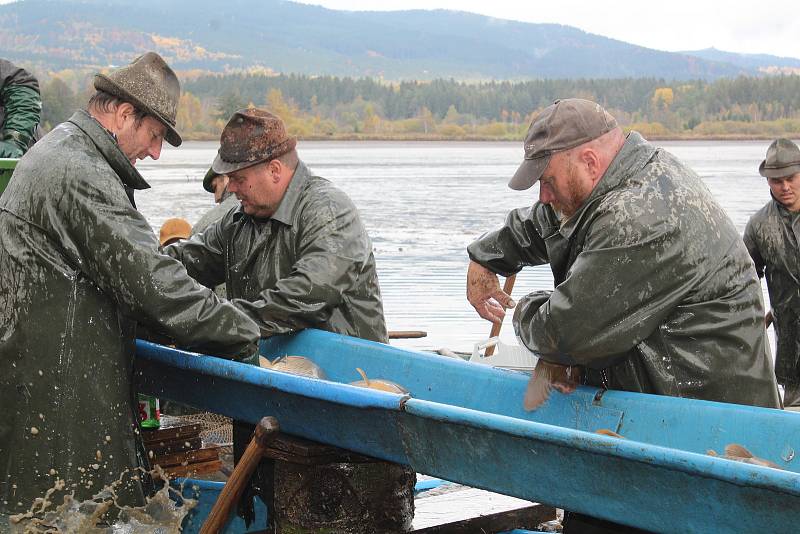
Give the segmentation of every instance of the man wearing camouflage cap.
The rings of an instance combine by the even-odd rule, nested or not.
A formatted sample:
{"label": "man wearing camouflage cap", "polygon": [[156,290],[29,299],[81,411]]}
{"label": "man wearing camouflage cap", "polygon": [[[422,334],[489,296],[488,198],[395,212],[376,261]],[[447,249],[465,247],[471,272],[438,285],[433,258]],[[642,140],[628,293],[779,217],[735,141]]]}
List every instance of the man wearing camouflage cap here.
{"label": "man wearing camouflage cap", "polygon": [[[5,407],[0,427],[0,516],[25,511],[59,479],[81,501],[128,472],[116,488],[118,504],[141,505],[148,490],[136,468],[149,467],[139,432],[133,386],[133,354],[137,322],[194,350],[234,357],[253,354],[259,328],[249,317],[190,278],[181,263],[159,253],[159,242],[144,217],[136,210],[133,191],[150,187],[133,165],[142,158],[159,159],[163,138],[176,147],[182,142],[174,126],[180,90],[177,76],[157,53],[147,53],[121,69],[94,77],[96,92],[87,105],[40,140],[20,161],[0,202],[0,353],[0,406]],[[50,498],[60,504],[59,493]]]}
{"label": "man wearing camouflage cap", "polygon": [[[636,131],[625,136],[614,118],[595,102],[566,98],[546,108],[534,118],[525,140],[523,162],[509,184],[512,189],[525,190],[539,182],[539,200],[531,207],[511,211],[504,226],[479,238],[469,246],[468,299],[482,317],[495,323],[503,319],[505,308],[516,307],[513,322],[516,333],[527,348],[540,356],[544,369],[559,377],[595,387],[772,407],[778,407],[777,390],[769,357],[763,318],[763,304],[758,279],[737,230],[697,175],[673,156],[647,142]],[[500,288],[496,275],[509,276],[528,266],[550,263],[556,289],[528,294],[516,304]],[[564,532],[584,532],[601,522],[568,513]],[[526,397],[531,408],[547,399]],[[538,367],[534,377],[548,374]],[[620,531],[615,525],[605,531]]]}
{"label": "man wearing camouflage cap", "polygon": [[777,345],[775,372],[778,382],[784,386],[784,406],[800,406],[800,148],[789,139],[780,138],[771,143],[759,168],[759,173],[766,178],[771,194],[771,200],[750,218],[745,230],[744,241],[753,260],[759,276],[766,276],[772,309]]}

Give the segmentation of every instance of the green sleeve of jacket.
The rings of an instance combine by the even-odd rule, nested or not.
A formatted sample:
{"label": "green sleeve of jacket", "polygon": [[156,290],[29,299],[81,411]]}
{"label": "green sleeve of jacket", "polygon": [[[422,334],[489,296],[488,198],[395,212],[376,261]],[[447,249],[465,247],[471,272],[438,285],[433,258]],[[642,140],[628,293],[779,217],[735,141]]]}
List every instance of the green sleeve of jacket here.
{"label": "green sleeve of jacket", "polygon": [[2,129],[2,140],[17,147],[19,151],[18,158],[31,146],[35,130],[40,121],[42,106],[40,94],[35,89],[26,86],[9,84],[3,87],[1,96],[3,101],[5,117]]}
{"label": "green sleeve of jacket", "polygon": [[260,293],[260,299],[252,302],[240,299],[233,300],[235,304],[243,309],[260,324],[262,336],[281,334],[319,325],[328,321],[334,309],[342,303],[344,292],[353,287],[358,272],[363,268],[370,252],[370,245],[356,208],[347,198],[326,197],[306,207],[299,223],[300,227],[295,261],[290,275],[277,281],[274,287],[266,288]]}
{"label": "green sleeve of jacket", "polygon": [[207,227],[202,233],[193,235],[190,239],[175,243],[164,248],[164,253],[176,259],[182,263],[191,277],[208,288],[213,288],[226,281],[224,253],[224,222],[231,220],[226,216]]}
{"label": "green sleeve of jacket", "polygon": [[519,272],[523,267],[544,264],[549,262],[544,240],[539,230],[540,225],[536,223],[537,210],[542,208],[538,205],[531,208],[523,208],[512,210],[508,215],[504,226],[498,230],[485,234],[469,245],[467,250],[471,260],[480,264],[495,273],[506,276]]}
{"label": "green sleeve of jacket", "polygon": [[760,252],[757,242],[756,235],[756,222],[751,218],[747,223],[743,237],[743,240],[750,256],[754,263],[759,278],[763,277],[766,263]]}
{"label": "green sleeve of jacket", "polygon": [[115,301],[122,312],[151,328],[162,331],[188,349],[218,355],[238,358],[252,354],[259,336],[257,325],[228,302],[221,301],[212,291],[197,284],[189,276],[181,263],[159,252],[156,238],[143,216],[130,204],[120,184],[103,174],[98,174],[75,180],[66,197],[64,210],[71,215],[65,221],[66,228],[80,255],[80,269],[99,287]]}
{"label": "green sleeve of jacket", "polygon": [[683,299],[697,280],[687,280],[689,270],[684,268],[684,250],[677,229],[662,221],[653,226],[632,219],[622,224],[612,212],[598,214],[586,239],[584,247],[569,270],[565,281],[557,286],[547,300],[539,292],[518,301],[513,322],[517,333],[528,348],[551,361],[564,364],[578,364],[596,368],[608,366],[618,357],[638,344],[660,326],[676,304]]}

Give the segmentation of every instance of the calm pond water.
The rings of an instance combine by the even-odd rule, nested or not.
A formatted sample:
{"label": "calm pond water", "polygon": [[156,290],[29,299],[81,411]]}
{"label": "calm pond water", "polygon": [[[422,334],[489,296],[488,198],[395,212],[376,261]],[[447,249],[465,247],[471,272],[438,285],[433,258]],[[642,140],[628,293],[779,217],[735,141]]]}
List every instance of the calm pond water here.
{"label": "calm pond water", "polygon": [[[464,142],[351,142],[303,141],[298,146],[301,158],[317,173],[345,190],[358,206],[373,241],[389,330],[427,330],[428,338],[394,342],[405,347],[471,350],[474,343],[486,339],[491,325],[478,317],[465,299],[466,245],[484,232],[499,226],[510,209],[532,204],[538,196],[538,186],[524,192],[511,191],[505,184],[522,159],[522,143]],[[658,143],[685,161],[702,177],[742,233],[749,216],[769,200],[766,182],[756,171],[766,151],[769,141],[687,141]],[[139,169],[153,188],[137,194],[137,204],[156,232],[168,217],[181,216],[193,223],[213,204],[213,197],[202,189],[201,179],[216,154],[216,142],[186,142],[180,149],[165,148],[160,161],[139,162]],[[552,289],[553,282],[548,266],[525,269],[518,277],[513,295],[518,296],[536,289]],[[515,342],[508,316],[501,335],[504,341]]]}

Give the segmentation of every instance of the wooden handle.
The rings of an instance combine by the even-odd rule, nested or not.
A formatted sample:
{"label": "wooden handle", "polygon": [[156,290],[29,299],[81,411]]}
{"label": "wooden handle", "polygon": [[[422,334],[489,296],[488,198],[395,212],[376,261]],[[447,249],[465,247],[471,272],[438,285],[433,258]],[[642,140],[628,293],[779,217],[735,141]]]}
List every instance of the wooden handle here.
{"label": "wooden handle", "polygon": [[277,419],[273,417],[263,417],[256,427],[255,434],[233,472],[226,483],[201,529],[199,534],[217,534],[222,532],[233,508],[236,506],[253,472],[259,463],[268,445],[278,433],[279,427]]}
{"label": "wooden handle", "polygon": [[[506,294],[510,296],[515,282],[516,275],[511,275],[505,279],[503,290]],[[502,323],[496,323],[492,325],[490,333],[490,338],[495,337],[499,335]],[[495,348],[494,344],[486,348],[484,355],[486,357],[493,355]]]}
{"label": "wooden handle", "polygon": [[389,331],[388,333],[389,339],[401,339],[422,338],[427,336],[427,332],[423,331],[415,331]]}

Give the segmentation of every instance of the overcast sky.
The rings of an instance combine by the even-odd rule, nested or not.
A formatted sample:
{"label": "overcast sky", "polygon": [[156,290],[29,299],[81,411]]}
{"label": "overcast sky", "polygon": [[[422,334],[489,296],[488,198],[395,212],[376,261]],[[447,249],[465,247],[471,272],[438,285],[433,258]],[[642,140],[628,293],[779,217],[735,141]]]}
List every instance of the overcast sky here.
{"label": "overcast sky", "polygon": [[655,49],[671,51],[694,50],[712,47],[722,50],[745,53],[763,53],[800,58],[800,2],[784,0],[766,0],[742,2],[692,0],[615,0],[596,1],[566,0],[551,2],[533,0],[304,0],[303,3],[321,5],[333,9],[358,10],[445,9],[473,12],[493,17],[537,23],[556,23],[576,27],[588,32]]}

